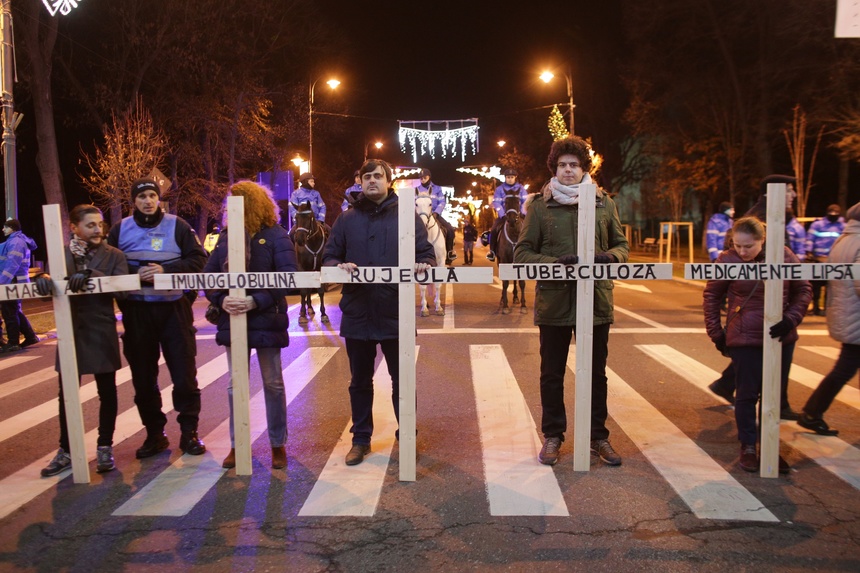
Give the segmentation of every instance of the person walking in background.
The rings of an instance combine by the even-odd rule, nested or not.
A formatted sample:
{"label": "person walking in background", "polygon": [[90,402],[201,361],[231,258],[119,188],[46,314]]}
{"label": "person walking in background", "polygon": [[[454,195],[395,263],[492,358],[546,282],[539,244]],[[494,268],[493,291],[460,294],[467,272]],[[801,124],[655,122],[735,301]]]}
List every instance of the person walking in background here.
{"label": "person walking in background", "polygon": [[162,409],[161,391],[158,385],[159,356],[162,352],[173,382],[172,398],[181,432],[179,446],[184,454],[199,455],[205,453],[205,446],[197,434],[201,402],[197,379],[196,357],[197,351],[191,303],[181,290],[153,290],[153,280],[157,273],[199,273],[206,263],[207,255],[194,231],[184,219],[164,212],[160,206],[160,188],[154,179],[144,178],[135,181],[131,186],[132,214],[113,226],[108,236],[108,243],[126,253],[130,273],[140,276],[142,290],[132,291],[120,305],[124,330],[123,351],[131,370],[137,408],[147,433],[144,443],[135,453],[138,460],[153,456],[169,447],[169,441],[164,432],[167,418]]}
{"label": "person walking in background", "polygon": [[[807,234],[806,251],[807,262],[818,263],[826,263],[832,246],[841,234],[845,226],[845,221],[841,216],[841,207],[836,204],[831,204],[827,209],[826,217],[818,219],[812,223]],[[816,280],[812,282],[812,292],[813,314],[817,316],[824,316],[827,308],[821,306],[821,294],[828,281]]]}
{"label": "person walking in background", "polygon": [[[99,417],[97,447],[97,472],[101,473],[114,470],[115,464],[112,448],[118,407],[116,381],[116,371],[122,367],[114,306],[114,298],[120,300],[128,296],[124,291],[75,297],[70,299],[78,374],[94,374],[99,400]],[[104,239],[103,215],[97,207],[90,205],[77,205],[69,214],[72,236],[68,245],[64,249],[69,276],[68,289],[74,292],[86,292],[89,277],[128,275],[127,257],[120,250],[108,245]],[[58,453],[41,472],[42,477],[57,475],[70,466],[70,449],[63,393],[63,382],[59,378],[59,414],[60,436]],[[54,288],[49,274],[43,273],[36,277],[36,289],[41,296],[51,296]],[[59,373],[59,357],[57,367]]]}
{"label": "person walking in background", "polygon": [[802,223],[798,221],[795,215],[794,210],[790,208],[786,208],[785,221],[786,219],[786,242],[789,247],[801,261],[805,260],[806,254],[806,231]]}
{"label": "person walking in background", "polygon": [[734,215],[734,209],[731,203],[727,202],[722,202],[719,206],[718,212],[711,216],[707,224],[706,237],[706,246],[710,262],[714,262],[722,251],[726,249],[726,241],[727,233],[732,226],[732,218]]}
{"label": "person walking in background", "polygon": [[477,230],[470,216],[463,229],[464,253],[464,265],[473,265],[474,256],[473,252],[475,241],[477,240],[478,236]]}
{"label": "person walking in background", "polygon": [[490,248],[486,258],[491,261],[495,261],[495,252],[498,247],[498,237],[504,224],[505,218],[505,198],[509,195],[516,195],[519,199],[520,214],[525,215],[525,202],[528,196],[526,189],[517,181],[518,173],[516,169],[509,168],[504,171],[505,182],[496,187],[493,195],[492,204],[497,213],[497,218],[491,229],[489,238]]}
{"label": "person walking in background", "polygon": [[[349,390],[352,422],[352,446],[345,458],[346,465],[359,465],[369,453],[373,428],[372,406],[374,397],[373,376],[378,345],[382,350],[392,382],[392,398],[395,414],[399,421],[399,311],[397,303],[397,286],[393,284],[363,284],[345,283],[343,288],[340,306],[342,317],[340,335],[344,338],[351,374]],[[342,213],[335,222],[323,256],[323,266],[335,266],[350,272],[365,266],[398,266],[398,197],[391,186],[393,179],[391,167],[382,160],[368,159],[360,170],[363,190],[352,209]],[[428,241],[426,228],[415,213],[415,270],[420,272],[436,265],[434,249]]]}
{"label": "person walking in background", "polygon": [[[283,469],[287,464],[285,445],[287,434],[287,407],[281,359],[281,349],[289,345],[286,289],[250,289],[245,297],[233,297],[225,290],[208,290],[205,295],[212,305],[222,310],[217,322],[216,344],[230,347],[230,316],[247,313],[247,327],[248,347],[256,349],[263,387],[269,441],[272,452],[272,468]],[[244,227],[248,249],[247,272],[294,272],[298,270],[294,247],[286,231],[278,223],[277,206],[269,190],[251,181],[242,181],[233,185],[230,192],[232,196],[244,197]],[[203,270],[207,273],[228,272],[228,234],[224,232]],[[231,450],[221,465],[225,468],[234,468],[236,463],[235,452],[233,409],[233,388],[231,380],[227,390],[230,412],[229,423]],[[227,351],[228,371],[232,371],[232,355]]]}
{"label": "person walking in background", "polygon": [[[6,240],[0,248],[0,285],[30,283],[29,271],[31,259],[31,251],[37,248],[35,241],[23,233],[20,222],[16,219],[9,219],[4,223],[3,230]],[[36,335],[29,321],[22,311],[21,301],[17,299],[0,302],[0,312],[6,325],[7,341],[0,349],[0,353],[8,353],[20,351],[24,347],[37,343],[39,339]],[[25,341],[19,340],[22,334]]]}
{"label": "person walking in background", "polygon": [[210,227],[210,229],[205,238],[203,245],[204,249],[207,253],[211,253],[214,249],[218,241],[220,234],[221,230],[219,225],[213,223]]}
{"label": "person walking in background", "polygon": [[[840,354],[833,368],[819,384],[804,406],[798,424],[802,427],[823,435],[837,435],[838,431],[831,428],[822,418],[841,389],[860,369],[860,280],[830,280],[827,290],[827,322],[830,336],[841,343]],[[860,202],[847,211],[847,221],[841,235],[834,243],[829,253],[828,263],[860,264]]]}
{"label": "person walking in background", "polygon": [[[739,466],[746,471],[753,472],[759,469],[759,457],[757,452],[758,432],[756,421],[756,406],[760,397],[762,385],[763,359],[764,287],[761,281],[749,280],[724,281],[711,279],[706,285],[703,297],[704,319],[708,336],[720,352],[728,352],[734,368],[736,385],[735,400],[735,413],[740,449]],[[787,384],[795,344],[798,338],[796,327],[802,322],[811,294],[809,281],[784,281],[783,319],[769,329],[769,335],[782,341],[781,372],[781,387]],[[744,217],[734,223],[732,231],[732,246],[718,256],[717,263],[764,263],[765,227],[756,217]],[[725,327],[722,322],[720,305],[726,295],[729,301]],[[787,263],[801,262],[789,249],[784,247],[783,260]],[[779,473],[787,473],[790,467],[781,456],[779,462]]]}
{"label": "person walking in background", "polygon": [[[570,136],[552,143],[547,164],[553,176],[530,203],[514,254],[514,263],[556,263],[574,266],[578,261],[577,255],[579,199],[583,184],[592,183],[589,172],[592,166],[589,144],[579,137]],[[564,380],[571,340],[575,334],[577,298],[576,281],[537,281],[535,297],[535,322],[540,332],[540,388],[542,415],[541,428],[545,441],[538,457],[540,464],[553,465],[557,462],[567,423],[564,395]],[[611,279],[594,282],[594,317],[592,362],[591,453],[608,465],[619,466],[622,461],[609,442],[606,367],[610,326],[614,322],[613,285]],[[595,209],[595,264],[626,263],[629,256],[629,246],[622,228],[615,203],[604,190],[598,188]]]}

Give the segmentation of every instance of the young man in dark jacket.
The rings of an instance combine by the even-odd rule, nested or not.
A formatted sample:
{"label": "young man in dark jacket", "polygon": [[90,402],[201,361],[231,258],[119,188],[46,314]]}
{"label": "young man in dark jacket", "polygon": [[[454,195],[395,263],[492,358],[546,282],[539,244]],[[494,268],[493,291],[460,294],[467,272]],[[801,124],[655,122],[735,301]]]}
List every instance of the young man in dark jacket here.
{"label": "young man in dark jacket", "polygon": [[[345,460],[347,465],[358,465],[369,452],[372,433],[373,371],[377,345],[381,347],[392,381],[392,398],[396,417],[399,404],[399,362],[397,286],[388,284],[344,284],[340,306],[342,317],[340,336],[344,337],[351,370],[350,395],[352,414],[353,445]],[[335,222],[323,256],[323,265],[338,267],[351,272],[362,266],[398,266],[398,198],[391,187],[393,170],[386,162],[373,159],[365,162],[361,169],[362,192],[352,209],[345,211]],[[415,214],[415,271],[425,271],[436,264],[433,246],[427,240],[426,228]]]}

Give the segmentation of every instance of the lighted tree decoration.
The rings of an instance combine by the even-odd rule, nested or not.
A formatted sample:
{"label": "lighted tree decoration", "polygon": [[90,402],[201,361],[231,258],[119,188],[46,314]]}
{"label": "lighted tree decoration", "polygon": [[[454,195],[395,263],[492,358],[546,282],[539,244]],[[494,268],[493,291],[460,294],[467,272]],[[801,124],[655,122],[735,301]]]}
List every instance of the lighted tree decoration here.
{"label": "lighted tree decoration", "polygon": [[557,105],[554,105],[548,119],[548,128],[550,133],[555,141],[562,139],[568,136],[569,132],[564,118]]}

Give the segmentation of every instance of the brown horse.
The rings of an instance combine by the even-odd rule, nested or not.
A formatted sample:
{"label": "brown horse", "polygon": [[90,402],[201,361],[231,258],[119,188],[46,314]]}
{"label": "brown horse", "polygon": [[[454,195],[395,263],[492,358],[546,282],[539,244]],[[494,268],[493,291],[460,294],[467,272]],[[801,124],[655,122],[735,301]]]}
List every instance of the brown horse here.
{"label": "brown horse", "polygon": [[[299,271],[320,271],[323,251],[328,238],[328,231],[325,225],[317,220],[308,201],[292,205],[296,210],[295,220],[296,224],[293,230],[293,239]],[[325,284],[317,289],[300,289],[300,298],[301,306],[299,318],[299,325],[307,325],[309,316],[314,316],[314,310],[311,303],[311,296],[315,290],[318,294],[320,301],[320,322],[329,324],[329,319],[326,314],[324,302]]]}
{"label": "brown horse", "polygon": [[[520,213],[520,203],[518,195],[506,195],[504,204],[505,212],[505,221],[499,232],[497,256],[496,260],[498,265],[513,263],[513,255],[519,236],[522,224]],[[526,314],[525,285],[525,280],[515,281],[502,280],[502,291],[499,309],[502,314],[508,314],[512,311],[508,304],[507,290],[509,282],[513,282],[513,293],[512,306],[521,303],[520,312]]]}

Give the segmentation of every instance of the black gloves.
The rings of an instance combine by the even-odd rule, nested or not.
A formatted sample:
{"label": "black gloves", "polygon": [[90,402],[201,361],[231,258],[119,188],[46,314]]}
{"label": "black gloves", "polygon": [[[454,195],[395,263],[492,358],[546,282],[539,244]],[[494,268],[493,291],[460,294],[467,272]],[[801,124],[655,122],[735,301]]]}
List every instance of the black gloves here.
{"label": "black gloves", "polygon": [[726,356],[727,349],[726,342],[726,338],[724,334],[714,341],[714,343],[716,348],[722,355]]}
{"label": "black gloves", "polygon": [[557,264],[570,265],[575,265],[578,263],[579,259],[577,255],[567,254],[569,255],[564,255],[558,258],[556,262]]}
{"label": "black gloves", "polygon": [[68,278],[68,289],[74,292],[84,292],[86,289],[87,281],[92,273],[92,269],[86,269],[76,272],[69,277]]}
{"label": "black gloves", "polygon": [[770,328],[769,333],[772,338],[778,338],[781,342],[784,337],[790,333],[795,327],[791,320],[787,318],[783,318],[781,321],[775,324]]}
{"label": "black gloves", "polygon": [[603,252],[601,253],[596,253],[594,256],[594,264],[608,264],[615,263],[616,261],[615,257],[608,253]]}
{"label": "black gloves", "polygon": [[46,273],[41,273],[35,277],[36,292],[42,296],[52,296],[53,292],[53,283],[50,276]]}

